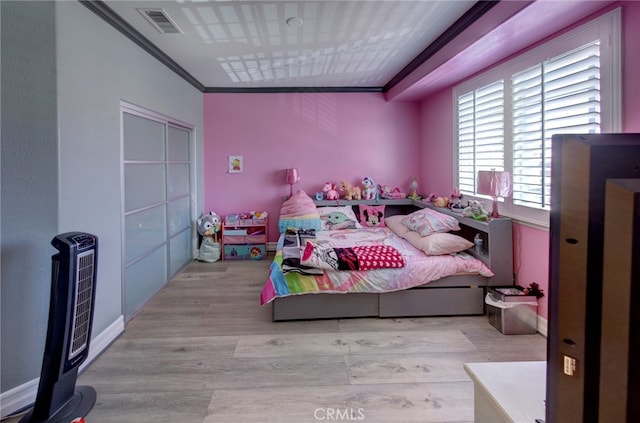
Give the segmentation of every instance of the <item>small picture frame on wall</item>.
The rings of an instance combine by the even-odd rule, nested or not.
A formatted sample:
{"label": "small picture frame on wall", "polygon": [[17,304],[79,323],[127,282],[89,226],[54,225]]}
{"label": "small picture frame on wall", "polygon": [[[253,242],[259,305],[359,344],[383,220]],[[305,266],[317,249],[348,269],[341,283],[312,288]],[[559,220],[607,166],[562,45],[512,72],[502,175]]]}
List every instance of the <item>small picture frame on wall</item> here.
{"label": "small picture frame on wall", "polygon": [[228,172],[231,173],[242,173],[243,171],[243,156],[229,156],[228,165]]}

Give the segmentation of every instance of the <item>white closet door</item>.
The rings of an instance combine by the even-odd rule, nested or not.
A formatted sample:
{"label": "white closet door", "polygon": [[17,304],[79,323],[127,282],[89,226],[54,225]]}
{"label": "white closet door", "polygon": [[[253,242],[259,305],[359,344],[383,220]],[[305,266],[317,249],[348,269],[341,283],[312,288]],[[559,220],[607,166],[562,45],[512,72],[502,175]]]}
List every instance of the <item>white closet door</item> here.
{"label": "white closet door", "polygon": [[124,316],[128,321],[142,305],[156,293],[181,269],[191,260],[192,232],[191,194],[190,129],[177,126],[160,117],[123,109],[122,117],[123,137],[123,192],[124,196],[123,225],[124,252],[123,291]]}
{"label": "white closet door", "polygon": [[169,228],[169,258],[169,276],[172,277],[191,260],[191,235],[192,237],[190,200],[192,190],[190,182],[191,169],[190,160],[190,131],[180,127],[169,125],[167,129],[167,147],[168,161],[167,170],[168,174],[167,185]]}

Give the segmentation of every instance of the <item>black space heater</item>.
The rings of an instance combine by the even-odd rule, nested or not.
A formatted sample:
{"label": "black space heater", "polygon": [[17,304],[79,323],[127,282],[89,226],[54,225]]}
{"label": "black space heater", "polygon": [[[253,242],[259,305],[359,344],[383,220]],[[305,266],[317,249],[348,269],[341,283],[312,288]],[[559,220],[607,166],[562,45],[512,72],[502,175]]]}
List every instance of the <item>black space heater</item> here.
{"label": "black space heater", "polygon": [[88,357],[94,311],[98,240],[96,236],[80,232],[68,232],[54,237],[51,243],[59,252],[52,256],[52,280],[48,327],[42,369],[36,399],[33,409],[21,419],[20,423],[67,423],[77,418],[86,416],[96,402],[96,391],[90,386],[75,386],[79,367]]}

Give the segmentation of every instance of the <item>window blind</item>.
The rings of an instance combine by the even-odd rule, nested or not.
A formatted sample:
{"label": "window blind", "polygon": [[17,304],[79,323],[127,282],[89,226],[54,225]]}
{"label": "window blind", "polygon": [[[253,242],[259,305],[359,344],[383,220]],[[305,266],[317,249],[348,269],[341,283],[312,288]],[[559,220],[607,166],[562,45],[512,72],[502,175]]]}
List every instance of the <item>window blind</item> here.
{"label": "window blind", "polygon": [[513,204],[549,210],[550,198],[551,135],[558,133],[600,133],[600,42],[596,41],[564,54],[553,58],[514,74],[511,79],[512,141]]}
{"label": "window blind", "polygon": [[458,175],[458,187],[462,193],[476,194],[476,175],[479,170],[504,170],[504,81],[500,80],[482,87],[458,97],[457,103]]}

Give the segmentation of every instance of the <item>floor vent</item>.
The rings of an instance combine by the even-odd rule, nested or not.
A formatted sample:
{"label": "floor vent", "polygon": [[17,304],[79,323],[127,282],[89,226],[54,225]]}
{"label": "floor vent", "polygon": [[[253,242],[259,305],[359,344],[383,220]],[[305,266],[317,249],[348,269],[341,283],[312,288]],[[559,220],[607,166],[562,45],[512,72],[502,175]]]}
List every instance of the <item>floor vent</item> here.
{"label": "floor vent", "polygon": [[162,34],[183,33],[183,32],[175,23],[163,9],[137,9],[151,24],[152,26]]}

